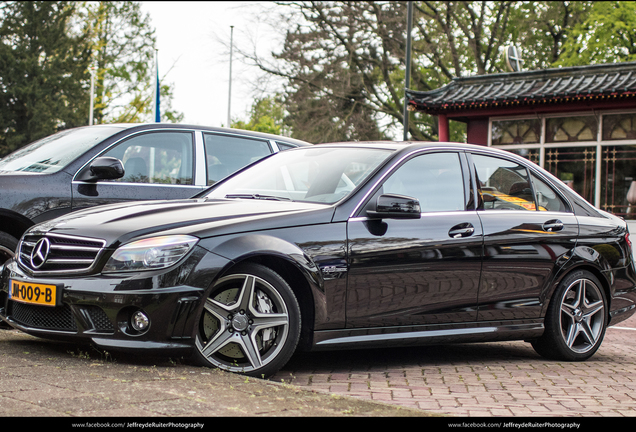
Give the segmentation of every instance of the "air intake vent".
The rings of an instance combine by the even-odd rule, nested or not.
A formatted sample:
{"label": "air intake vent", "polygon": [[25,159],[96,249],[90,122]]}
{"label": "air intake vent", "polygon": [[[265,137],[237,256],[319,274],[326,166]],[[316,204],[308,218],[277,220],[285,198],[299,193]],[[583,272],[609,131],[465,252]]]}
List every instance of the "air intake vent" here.
{"label": "air intake vent", "polygon": [[45,235],[33,234],[24,236],[19,245],[18,262],[25,268],[34,274],[70,274],[87,273],[92,269],[105,244],[104,240],[49,233]]}

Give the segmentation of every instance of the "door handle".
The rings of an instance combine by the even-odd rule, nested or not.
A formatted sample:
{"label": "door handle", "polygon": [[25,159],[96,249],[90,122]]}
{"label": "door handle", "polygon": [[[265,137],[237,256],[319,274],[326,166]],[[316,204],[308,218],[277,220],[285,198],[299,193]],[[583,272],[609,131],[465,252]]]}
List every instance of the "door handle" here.
{"label": "door handle", "polygon": [[543,226],[544,231],[551,232],[561,231],[564,227],[564,225],[561,220],[556,219],[554,220],[550,220],[544,223]]}
{"label": "door handle", "polygon": [[474,234],[475,229],[473,225],[469,223],[463,223],[455,226],[451,228],[448,234],[452,238],[457,238],[468,237]]}

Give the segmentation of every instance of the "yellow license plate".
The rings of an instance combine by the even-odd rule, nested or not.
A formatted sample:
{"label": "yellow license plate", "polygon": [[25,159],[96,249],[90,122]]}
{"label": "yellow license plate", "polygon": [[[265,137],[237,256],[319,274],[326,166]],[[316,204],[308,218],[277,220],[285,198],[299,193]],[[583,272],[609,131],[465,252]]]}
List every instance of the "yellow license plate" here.
{"label": "yellow license plate", "polygon": [[51,285],[11,280],[9,294],[11,300],[25,303],[52,306],[56,306],[57,292],[57,285]]}

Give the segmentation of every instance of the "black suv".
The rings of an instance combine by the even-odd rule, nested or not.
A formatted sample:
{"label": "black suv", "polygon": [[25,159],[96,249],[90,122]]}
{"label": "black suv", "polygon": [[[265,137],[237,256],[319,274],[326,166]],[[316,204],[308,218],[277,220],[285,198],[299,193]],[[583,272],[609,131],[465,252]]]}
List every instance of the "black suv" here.
{"label": "black suv", "polygon": [[65,130],[37,141],[18,150],[0,160],[0,265],[13,255],[20,237],[30,226],[82,208],[122,201],[189,198],[224,177],[269,154],[295,147],[310,145],[305,142],[279,136],[243,130],[183,125],[153,123],[149,124],[122,124],[100,125]]}

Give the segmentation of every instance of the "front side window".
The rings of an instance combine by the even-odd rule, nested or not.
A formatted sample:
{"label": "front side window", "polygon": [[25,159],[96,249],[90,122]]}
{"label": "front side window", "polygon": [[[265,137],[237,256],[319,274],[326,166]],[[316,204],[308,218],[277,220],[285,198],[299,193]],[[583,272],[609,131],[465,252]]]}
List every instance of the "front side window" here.
{"label": "front side window", "polygon": [[514,162],[499,158],[481,155],[472,155],[481,191],[485,210],[536,210],[536,207],[531,184],[525,167]]}
{"label": "front side window", "polygon": [[458,153],[435,153],[415,157],[402,165],[384,183],[382,193],[403,195],[415,198],[420,202],[421,212],[450,211],[465,210],[465,197],[463,177]]}
{"label": "front side window", "polygon": [[103,155],[120,159],[124,165],[124,177],[115,181],[121,182],[159,184],[191,185],[193,178],[193,137],[191,132],[165,131],[167,132],[154,132],[137,135],[120,143]]}

